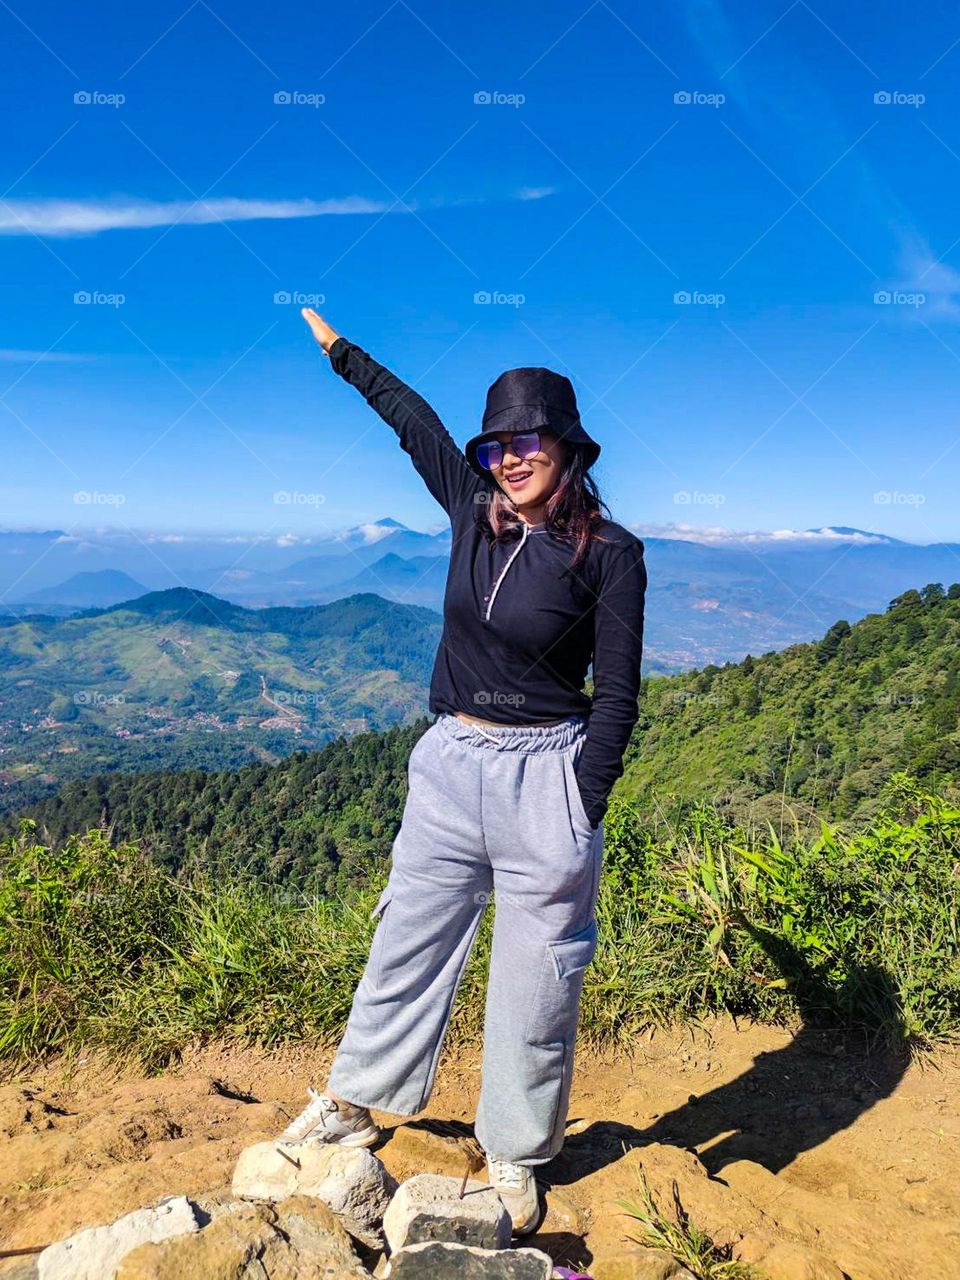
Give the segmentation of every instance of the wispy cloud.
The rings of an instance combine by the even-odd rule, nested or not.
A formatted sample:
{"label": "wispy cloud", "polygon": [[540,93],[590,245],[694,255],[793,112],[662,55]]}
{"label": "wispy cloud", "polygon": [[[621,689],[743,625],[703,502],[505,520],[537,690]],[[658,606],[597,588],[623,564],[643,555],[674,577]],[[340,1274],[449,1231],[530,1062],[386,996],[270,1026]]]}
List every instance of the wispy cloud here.
{"label": "wispy cloud", "polygon": [[94,358],[89,355],[51,350],[47,351],[20,349],[0,349],[0,363],[24,363],[28,364],[45,363],[73,363],[86,361]]}
{"label": "wispy cloud", "polygon": [[268,200],[225,198],[195,201],[91,200],[54,199],[10,200],[0,202],[0,234],[10,235],[29,234],[66,237],[122,229],[147,229],[178,224],[193,225],[266,219],[291,219],[342,215],[379,213],[390,209],[390,204],[353,196],[348,198],[317,201],[308,199],[292,200]]}
{"label": "wispy cloud", "polygon": [[[112,230],[143,229],[177,225],[205,225],[221,222],[237,222],[268,219],[283,220],[332,216],[379,214],[392,211],[411,212],[418,206],[412,200],[402,203],[372,200],[357,195],[344,198],[318,201],[310,199],[284,200],[225,198],[191,201],[148,201],[135,198],[96,199],[84,200],[48,198],[0,200],[0,235],[36,235],[58,237],[90,235]],[[553,188],[521,188],[507,198],[523,202],[542,199],[555,193]],[[440,197],[424,202],[430,207],[482,202],[469,197],[466,201]]]}
{"label": "wispy cloud", "polygon": [[802,530],[785,529],[766,531],[739,531],[719,526],[696,526],[679,521],[662,524],[642,524],[631,526],[635,533],[641,537],[694,542],[706,545],[728,547],[732,549],[746,545],[767,544],[794,544],[800,546],[841,545],[856,545],[863,546],[887,543],[891,541],[887,536],[862,530],[832,527]]}
{"label": "wispy cloud", "polygon": [[915,233],[906,237],[901,256],[902,277],[897,283],[899,288],[924,295],[924,303],[915,312],[921,319],[923,315],[937,315],[955,319],[960,318],[960,274],[941,259],[936,258],[928,243],[919,234]]}

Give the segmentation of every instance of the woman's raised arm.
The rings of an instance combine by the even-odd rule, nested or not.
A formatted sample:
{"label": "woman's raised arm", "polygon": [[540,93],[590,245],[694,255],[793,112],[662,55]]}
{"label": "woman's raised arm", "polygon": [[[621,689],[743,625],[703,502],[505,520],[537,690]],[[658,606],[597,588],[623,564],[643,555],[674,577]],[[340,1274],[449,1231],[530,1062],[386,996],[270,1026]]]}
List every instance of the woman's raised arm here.
{"label": "woman's raised arm", "polygon": [[431,493],[450,516],[456,509],[474,501],[486,488],[481,477],[472,470],[463,453],[429,404],[414,390],[377,362],[364,350],[338,334],[312,309],[304,308],[302,313],[319,345],[328,356],[335,371],[358,390],[380,417],[392,427]]}

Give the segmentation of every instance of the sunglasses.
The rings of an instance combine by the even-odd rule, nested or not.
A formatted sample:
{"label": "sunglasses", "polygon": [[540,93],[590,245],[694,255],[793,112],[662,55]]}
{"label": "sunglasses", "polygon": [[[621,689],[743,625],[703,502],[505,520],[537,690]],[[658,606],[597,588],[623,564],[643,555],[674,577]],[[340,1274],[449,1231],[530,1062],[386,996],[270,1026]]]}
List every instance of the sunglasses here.
{"label": "sunglasses", "polygon": [[[509,450],[523,461],[541,452],[540,431],[534,430],[514,434],[508,443]],[[482,468],[492,470],[500,466],[504,458],[505,447],[499,440],[493,439],[478,443],[476,450],[476,460]]]}

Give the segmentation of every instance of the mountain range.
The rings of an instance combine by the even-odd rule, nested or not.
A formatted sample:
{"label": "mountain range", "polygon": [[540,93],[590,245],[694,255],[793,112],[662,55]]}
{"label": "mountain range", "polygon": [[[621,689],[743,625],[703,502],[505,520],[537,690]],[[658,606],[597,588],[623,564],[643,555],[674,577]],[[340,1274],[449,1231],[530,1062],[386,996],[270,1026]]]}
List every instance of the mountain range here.
{"label": "mountain range", "polygon": [[[792,646],[780,653],[644,682],[639,714],[613,795],[632,802],[652,831],[671,824],[682,809],[705,804],[740,823],[791,833],[794,823],[816,836],[821,818],[857,824],[876,815],[884,789],[894,785],[908,801],[912,783],[895,777],[902,770],[955,803],[960,761],[960,588],[904,592],[884,613],[872,614],[853,626],[837,623],[814,643]],[[173,867],[194,856],[210,864],[243,862],[272,879],[319,880],[327,892],[359,871],[368,857],[387,857],[402,814],[410,752],[429,720],[419,717],[389,730],[338,738],[314,752],[295,752],[275,765],[256,763],[228,772],[203,773],[195,769],[77,777],[31,810],[55,841],[107,821],[118,838],[141,838],[155,855]],[[909,893],[919,871],[904,866],[903,892]],[[9,808],[0,830],[15,830],[14,814]],[[708,840],[712,814],[701,814]],[[832,892],[847,892],[841,873]]]}
{"label": "mountain range", "polygon": [[442,625],[438,614],[416,606],[393,604],[374,594],[358,594],[330,605],[249,609],[206,593],[178,587],[68,617],[0,618],[0,808],[10,809],[48,793],[68,779],[116,769],[233,768],[255,760],[275,762],[295,751],[316,748],[333,738],[407,722],[425,712],[430,675]]}
{"label": "mountain range", "polygon": [[[102,532],[73,537],[56,530],[38,533],[0,532],[0,597],[7,615],[68,617],[86,609],[122,603],[146,592],[186,586],[248,608],[317,606],[369,592],[386,600],[440,612],[449,560],[450,529],[425,534],[386,517],[319,539]],[[885,605],[902,591],[929,582],[951,583],[960,576],[960,544],[918,545],[846,526],[746,535],[686,528],[649,532],[638,526],[633,530],[644,538],[649,579],[646,632],[646,669],[651,672],[676,672],[774,650],[815,638],[840,617],[852,622]]]}

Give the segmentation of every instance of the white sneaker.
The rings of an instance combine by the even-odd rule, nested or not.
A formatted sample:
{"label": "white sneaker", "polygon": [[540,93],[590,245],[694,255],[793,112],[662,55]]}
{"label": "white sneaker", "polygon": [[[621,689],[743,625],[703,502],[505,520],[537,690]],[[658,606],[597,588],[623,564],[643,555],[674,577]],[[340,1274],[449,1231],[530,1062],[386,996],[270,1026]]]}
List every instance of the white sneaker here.
{"label": "white sneaker", "polygon": [[525,1166],[502,1160],[493,1159],[487,1156],[487,1174],[489,1183],[497,1192],[513,1221],[513,1234],[524,1234],[533,1230],[539,1222],[539,1206],[537,1186],[532,1170]]}
{"label": "white sneaker", "polygon": [[365,1107],[350,1117],[341,1113],[337,1102],[330,1096],[309,1087],[308,1091],[311,1101],[283,1132],[279,1141],[286,1144],[295,1143],[310,1139],[352,1147],[367,1147],[372,1145],[380,1138],[380,1131]]}

